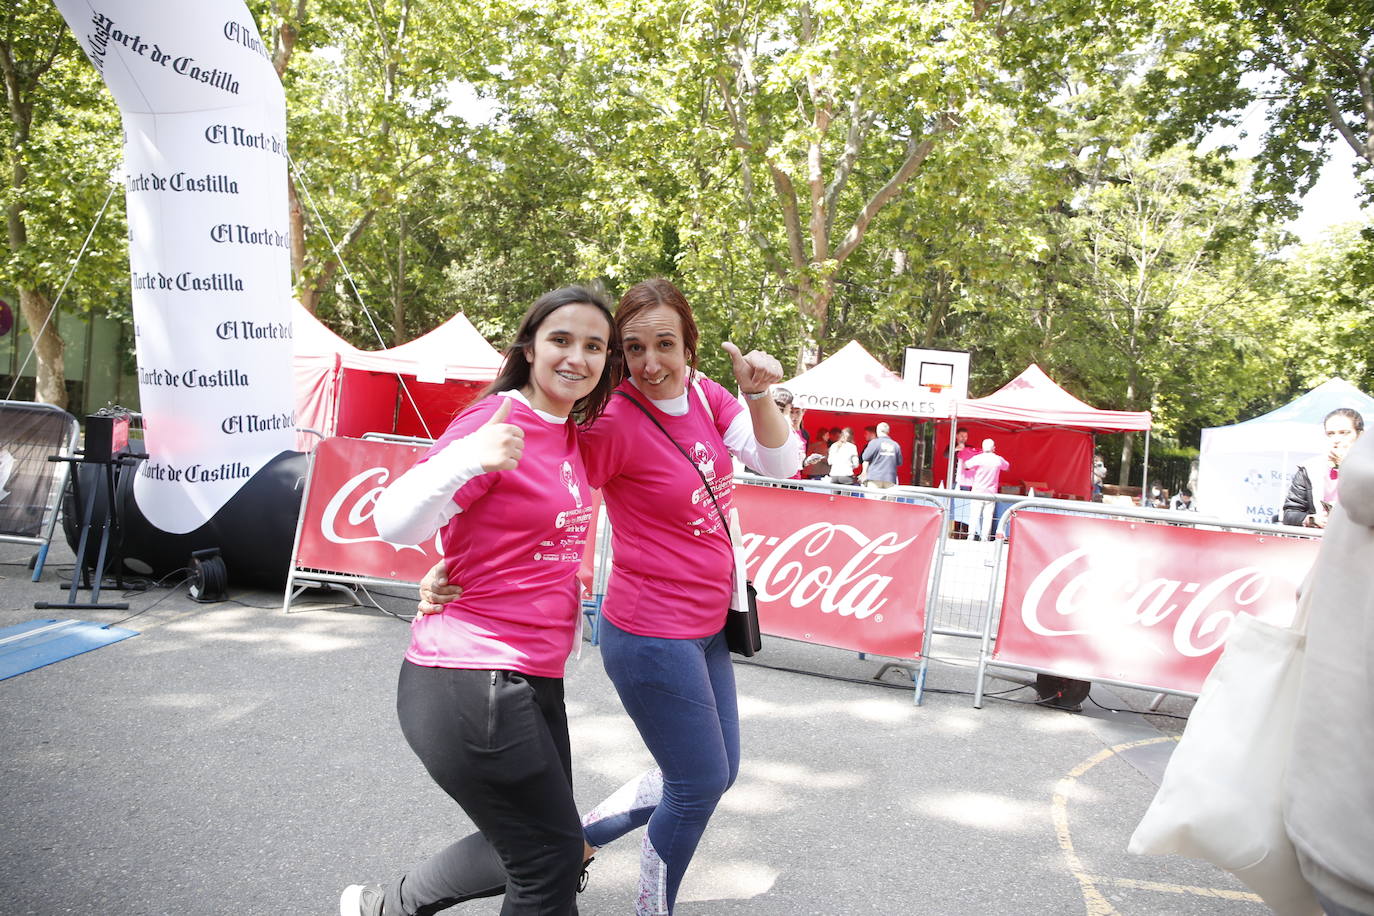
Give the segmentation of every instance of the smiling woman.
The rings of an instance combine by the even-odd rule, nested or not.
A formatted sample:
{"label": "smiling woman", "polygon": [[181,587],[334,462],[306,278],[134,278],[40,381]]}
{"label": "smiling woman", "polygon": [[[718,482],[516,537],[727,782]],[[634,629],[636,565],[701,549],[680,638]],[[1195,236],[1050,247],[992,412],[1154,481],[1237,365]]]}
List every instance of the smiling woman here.
{"label": "smiling woman", "polygon": [[604,376],[611,332],[604,311],[586,303],[574,302],[557,307],[541,323],[533,343],[522,350],[528,364],[530,380],[520,389],[534,409],[567,417],[578,402],[589,396]]}
{"label": "smiling woman", "polygon": [[432,912],[474,897],[505,893],[504,913],[571,914],[583,860],[583,834],[573,798],[570,749],[563,685],[564,664],[573,644],[578,609],[575,583],[593,507],[576,423],[597,418],[610,395],[610,365],[616,354],[616,334],[608,306],[594,291],[570,286],[540,297],[528,310],[496,378],[478,402],[458,416],[420,462],[383,492],[376,503],[376,530],[392,543],[418,543],[441,531],[445,571],[463,593],[439,612],[418,617],[399,677],[397,708],[403,735],[436,782],[460,805],[480,831],[453,844],[386,885],[352,885],[340,897],[343,916]]}

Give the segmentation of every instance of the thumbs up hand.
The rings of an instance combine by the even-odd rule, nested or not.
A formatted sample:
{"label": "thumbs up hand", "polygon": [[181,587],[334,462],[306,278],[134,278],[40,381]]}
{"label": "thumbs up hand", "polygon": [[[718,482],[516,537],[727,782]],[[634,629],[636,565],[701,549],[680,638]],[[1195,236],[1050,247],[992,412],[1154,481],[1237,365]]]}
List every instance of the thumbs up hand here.
{"label": "thumbs up hand", "polygon": [[468,437],[485,472],[516,469],[523,452],[524,442],[524,432],[519,426],[505,422],[511,411],[512,399],[501,397],[501,402],[488,420]]}
{"label": "thumbs up hand", "polygon": [[723,342],[722,347],[731,358],[732,370],[741,391],[745,393],[755,393],[766,390],[771,386],[782,380],[782,370],[779,362],[770,355],[762,351],[754,350],[745,355],[732,342]]}

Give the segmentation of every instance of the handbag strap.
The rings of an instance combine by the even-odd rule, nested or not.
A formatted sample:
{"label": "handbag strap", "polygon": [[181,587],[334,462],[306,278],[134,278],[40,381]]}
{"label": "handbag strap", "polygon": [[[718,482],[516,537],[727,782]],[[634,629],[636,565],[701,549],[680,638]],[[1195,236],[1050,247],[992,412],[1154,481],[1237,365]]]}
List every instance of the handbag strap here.
{"label": "handbag strap", "polygon": [[617,390],[613,393],[626,399],[642,412],[676,448],[683,456],[697,473],[704,485],[705,490],[722,522],[722,528],[733,549],[734,541],[730,534],[729,523],[725,515],[714,496],[712,486],[696,463],[688,453],[651,413],[648,409],[635,398],[623,390]]}

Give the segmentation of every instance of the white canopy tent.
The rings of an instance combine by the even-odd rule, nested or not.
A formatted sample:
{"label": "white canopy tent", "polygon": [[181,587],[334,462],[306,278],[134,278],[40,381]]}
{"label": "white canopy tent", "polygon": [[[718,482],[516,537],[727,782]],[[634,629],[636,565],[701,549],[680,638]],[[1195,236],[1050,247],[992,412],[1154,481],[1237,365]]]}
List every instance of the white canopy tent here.
{"label": "white canopy tent", "polygon": [[847,345],[812,368],[779,385],[793,393],[795,406],[815,410],[908,417],[949,417],[949,399],[940,397],[887,369],[859,343],[851,340]]}
{"label": "white canopy tent", "polygon": [[1374,419],[1374,399],[1343,379],[1333,378],[1284,406],[1241,423],[1202,430],[1196,502],[1201,512],[1220,517],[1266,524],[1279,514],[1298,463],[1327,451],[1321,422],[1330,411],[1344,406],[1361,412],[1367,423]]}

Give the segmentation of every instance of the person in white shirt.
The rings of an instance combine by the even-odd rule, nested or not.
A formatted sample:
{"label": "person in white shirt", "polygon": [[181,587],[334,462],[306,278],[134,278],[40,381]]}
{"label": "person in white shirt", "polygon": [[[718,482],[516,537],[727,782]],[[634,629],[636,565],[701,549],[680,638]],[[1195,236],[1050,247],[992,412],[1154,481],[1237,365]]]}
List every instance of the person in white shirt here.
{"label": "person in white shirt", "polygon": [[831,447],[829,453],[829,463],[831,467],[831,481],[840,484],[857,485],[856,470],[860,462],[858,452],[853,440],[853,429],[846,427],[841,430],[840,437]]}

